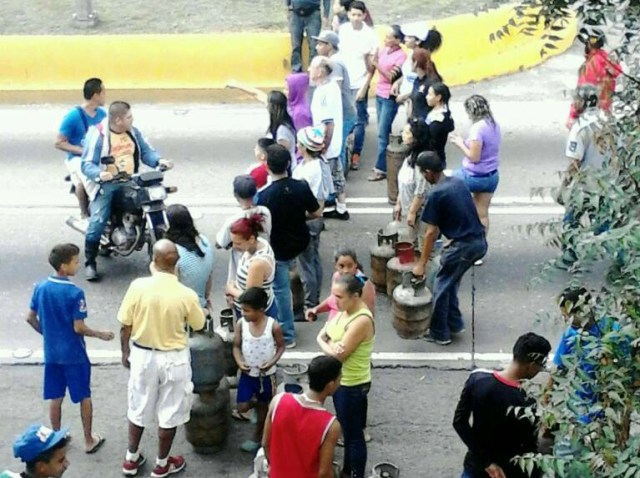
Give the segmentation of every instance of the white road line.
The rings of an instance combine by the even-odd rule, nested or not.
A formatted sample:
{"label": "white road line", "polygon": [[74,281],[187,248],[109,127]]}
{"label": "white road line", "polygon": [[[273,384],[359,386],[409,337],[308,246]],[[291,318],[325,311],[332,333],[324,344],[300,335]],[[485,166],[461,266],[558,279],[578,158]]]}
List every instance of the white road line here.
{"label": "white road line", "polygon": [[[467,352],[420,352],[416,353],[390,352],[373,352],[372,357],[373,362],[390,363],[404,363],[455,362],[471,362],[471,354]],[[26,358],[14,358],[14,352],[18,353],[23,351],[16,351],[8,349],[0,349],[0,363],[4,364],[25,365],[33,365],[42,363],[44,357],[42,349],[34,351]],[[93,350],[89,352],[89,357],[92,363],[108,364],[119,363],[121,358],[120,350]],[[508,362],[511,358],[512,354],[498,352],[490,353],[476,353],[476,361],[483,362]],[[286,351],[281,359],[289,361],[308,361],[321,354],[318,352]]]}

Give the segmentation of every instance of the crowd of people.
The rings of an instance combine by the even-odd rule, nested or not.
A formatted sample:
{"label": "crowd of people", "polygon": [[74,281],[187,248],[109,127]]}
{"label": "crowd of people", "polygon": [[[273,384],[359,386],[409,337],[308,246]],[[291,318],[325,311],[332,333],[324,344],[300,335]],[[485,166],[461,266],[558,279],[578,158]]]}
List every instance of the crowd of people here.
{"label": "crowd of people", "polygon": [[[431,325],[424,340],[446,347],[466,328],[456,297],[461,278],[472,266],[480,264],[488,249],[489,207],[499,182],[501,130],[485,97],[474,94],[463,102],[472,125],[466,139],[455,133],[449,104],[451,93],[431,58],[444,41],[440,33],[420,23],[388,26],[381,47],[371,26],[371,15],[362,0],[335,1],[331,30],[320,31],[320,0],[288,0],[292,39],[292,74],[287,77],[285,91],[263,92],[246,85],[232,84],[251,93],[268,107],[268,128],[254,146],[255,163],[233,180],[233,192],[239,207],[211,240],[199,232],[187,207],[177,204],[167,207],[168,232],[154,244],[149,276],[132,281],[120,308],[122,363],[128,370],[128,444],[121,471],[126,476],[136,476],[147,460],[139,450],[145,426],[158,421],[158,452],[150,476],[162,478],[185,469],[185,457],[170,454],[177,427],[189,420],[192,375],[186,329],[201,330],[212,313],[214,249],[231,249],[224,295],[236,318],[233,356],[239,368],[236,417],[255,409],[257,422],[253,437],[241,445],[242,450],[255,454],[262,446],[273,478],[333,476],[333,453],[339,440],[345,446],[341,477],[364,478],[367,459],[367,409],[372,380],[371,359],[376,337],[376,293],[352,248],[337,245],[330,295],[321,301],[323,274],[319,243],[326,219],[348,220],[345,172],[362,168],[370,86],[376,77],[377,152],[371,154],[373,182],[386,180],[386,152],[394,120],[400,110],[406,118],[401,137],[408,151],[397,176],[399,194],[392,216],[418,232],[420,253],[412,272],[422,277],[439,238],[446,238],[434,284]],[[105,438],[92,429],[91,368],[83,337],[112,340],[115,334],[86,327],[87,307],[84,292],[70,281],[80,266],[80,249],[71,243],[54,246],[48,260],[56,273],[35,287],[27,321],[45,339],[44,399],[49,401],[50,427],[32,426],[14,443],[14,453],[27,464],[22,476],[5,472],[3,476],[60,477],[67,467],[68,429],[62,427],[61,405],[68,388],[72,402],[80,404],[86,454],[98,452]],[[86,279],[96,281],[99,243],[118,186],[109,182],[117,171],[137,172],[139,165],[171,167],[134,126],[130,104],[117,100],[105,112],[105,86],[94,77],[84,84],[84,103],[70,111],[61,125],[55,146],[68,154],[67,164],[79,202],[81,217],[88,220],[85,248]],[[543,370],[551,348],[547,340],[529,332],[514,345],[513,363],[502,372],[474,372],[466,383],[455,414],[454,427],[468,448],[463,478],[526,476],[509,461],[516,455],[535,450],[534,426],[509,416],[509,409],[531,403],[519,384]],[[592,136],[599,108],[608,110],[611,84],[619,72],[600,52],[603,42],[588,35],[584,73],[568,124],[571,129],[566,155],[573,161],[563,184],[568,187],[577,169],[602,166],[603,158]],[[299,270],[304,290],[304,316],[309,322],[329,313],[316,339],[320,355],[309,364],[309,390],[302,394],[276,394],[275,368],[286,349],[297,347],[290,278],[293,267]],[[562,370],[564,356],[576,347],[582,329],[601,331],[616,324],[599,324],[581,308],[582,320],[573,306],[590,302],[585,289],[564,292],[559,302],[571,325],[556,354],[555,364]],[[449,140],[461,151],[462,167],[449,176],[444,148]],[[305,31],[312,51],[308,72],[303,72],[300,48]],[[602,64],[607,94],[588,78]],[[334,402],[335,418],[323,405],[330,396]],[[598,418],[588,407],[581,412],[589,420]],[[103,156],[114,156],[114,165],[101,162]],[[347,136],[353,135],[353,148],[347,148]]]}

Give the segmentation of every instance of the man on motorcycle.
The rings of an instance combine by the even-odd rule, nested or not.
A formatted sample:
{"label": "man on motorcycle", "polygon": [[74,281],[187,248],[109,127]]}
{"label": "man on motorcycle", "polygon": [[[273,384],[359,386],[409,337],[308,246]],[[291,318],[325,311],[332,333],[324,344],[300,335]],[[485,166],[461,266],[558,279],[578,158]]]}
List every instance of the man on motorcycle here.
{"label": "man on motorcycle", "polygon": [[[88,281],[95,281],[99,279],[96,263],[102,233],[110,217],[112,200],[121,187],[119,183],[111,182],[118,173],[126,173],[130,175],[137,173],[141,162],[152,168],[163,166],[167,169],[174,167],[171,162],[161,158],[145,139],[141,132],[133,126],[133,117],[130,105],[122,101],[117,101],[110,104],[107,119],[89,130],[85,142],[82,158],[81,172],[89,179],[86,189],[90,199],[90,221],[86,232],[85,249],[85,276]],[[110,157],[114,161],[108,165],[101,159]]]}

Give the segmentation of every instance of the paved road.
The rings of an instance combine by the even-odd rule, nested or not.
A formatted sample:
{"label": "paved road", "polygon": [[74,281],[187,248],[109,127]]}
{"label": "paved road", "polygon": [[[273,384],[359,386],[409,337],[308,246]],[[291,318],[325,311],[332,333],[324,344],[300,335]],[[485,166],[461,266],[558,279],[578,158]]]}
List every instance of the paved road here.
{"label": "paved road", "polygon": [[[455,89],[452,107],[458,131],[465,133],[469,126],[460,104],[472,91],[487,95],[504,132],[501,181],[493,210],[487,264],[476,269],[477,350],[483,353],[508,353],[517,335],[533,329],[555,340],[559,326],[536,319],[538,311],[554,312],[553,300],[564,277],[561,273],[549,283],[529,286],[536,264],[553,257],[554,251],[545,247],[540,237],[520,233],[516,227],[556,217],[559,210],[551,204],[530,201],[530,188],[557,184],[557,171],[563,168],[564,121],[568,108],[567,90],[571,88],[581,57],[576,49],[532,71]],[[0,342],[0,362],[15,362],[12,351],[25,347],[36,351],[30,360],[37,360],[40,338],[23,323],[33,283],[50,273],[46,258],[52,244],[64,241],[83,242],[79,235],[65,226],[64,220],[75,211],[73,198],[64,192],[62,158],[52,147],[56,126],[67,107],[54,102],[48,104],[1,105],[0,155],[4,166],[0,181],[0,227],[3,231],[0,281],[4,318]],[[264,132],[267,120],[265,110],[250,104],[173,103],[163,96],[163,101],[134,104],[135,122],[165,156],[175,160],[177,167],[167,177],[167,183],[180,187],[173,200],[192,206],[202,233],[213,236],[233,206],[230,178],[243,172],[252,159],[253,142]],[[465,373],[397,368],[377,370],[371,417],[374,439],[370,463],[386,460],[398,463],[407,477],[456,476],[463,451],[450,426],[452,409]],[[375,129],[369,126],[363,170],[350,176],[348,194],[359,201],[351,203],[352,221],[345,223],[330,221],[322,238],[322,258],[328,276],[334,247],[347,241],[355,246],[366,266],[375,231],[389,221],[390,209],[385,203],[385,183],[372,184],[365,181],[375,148]],[[10,405],[0,412],[0,464],[8,460],[11,436],[31,420],[46,420],[45,408],[39,400],[41,375],[39,367],[0,367],[0,389]],[[424,342],[400,340],[391,326],[389,299],[381,295],[377,302],[378,334],[376,352],[386,354],[375,362],[381,367],[401,363],[462,367],[469,365],[464,361],[454,362],[457,354],[470,352],[471,340],[469,333],[445,349]],[[117,463],[124,444],[125,376],[118,367],[104,367],[95,371],[97,425],[110,436],[106,450],[95,457],[104,477],[117,476]],[[101,261],[100,266],[106,277],[101,284],[87,284],[80,273],[77,282],[86,290],[92,326],[118,331],[114,315],[130,280],[147,272],[146,256],[142,253],[128,259],[116,258]],[[189,455],[191,476],[204,476],[215,470],[214,476],[246,476],[246,460],[234,451],[248,431],[235,431],[227,451],[212,460]],[[293,358],[317,351],[314,339],[320,324],[298,324],[299,341]],[[100,363],[117,359],[117,344],[89,340],[88,347]],[[86,476],[96,462],[86,459],[79,450],[72,450],[73,470],[68,476]],[[461,308],[468,320],[471,315],[471,274],[466,275],[461,288]],[[226,273],[226,252],[216,253],[216,290],[221,291]],[[458,167],[460,159],[456,151],[449,149],[449,167]],[[79,423],[74,409],[69,418],[77,436]],[[215,296],[214,305],[219,311],[223,301],[221,292]],[[495,355],[487,365],[496,365]]]}

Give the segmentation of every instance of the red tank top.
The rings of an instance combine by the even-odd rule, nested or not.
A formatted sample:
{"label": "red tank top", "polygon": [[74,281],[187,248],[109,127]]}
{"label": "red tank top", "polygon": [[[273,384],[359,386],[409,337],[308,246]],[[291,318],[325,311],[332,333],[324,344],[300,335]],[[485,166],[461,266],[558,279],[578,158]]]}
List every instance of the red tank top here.
{"label": "red tank top", "polygon": [[273,411],[269,451],[269,478],[287,478],[298,477],[313,478],[318,476],[320,449],[335,416],[317,404],[305,401],[303,396],[284,393],[277,404]]}

